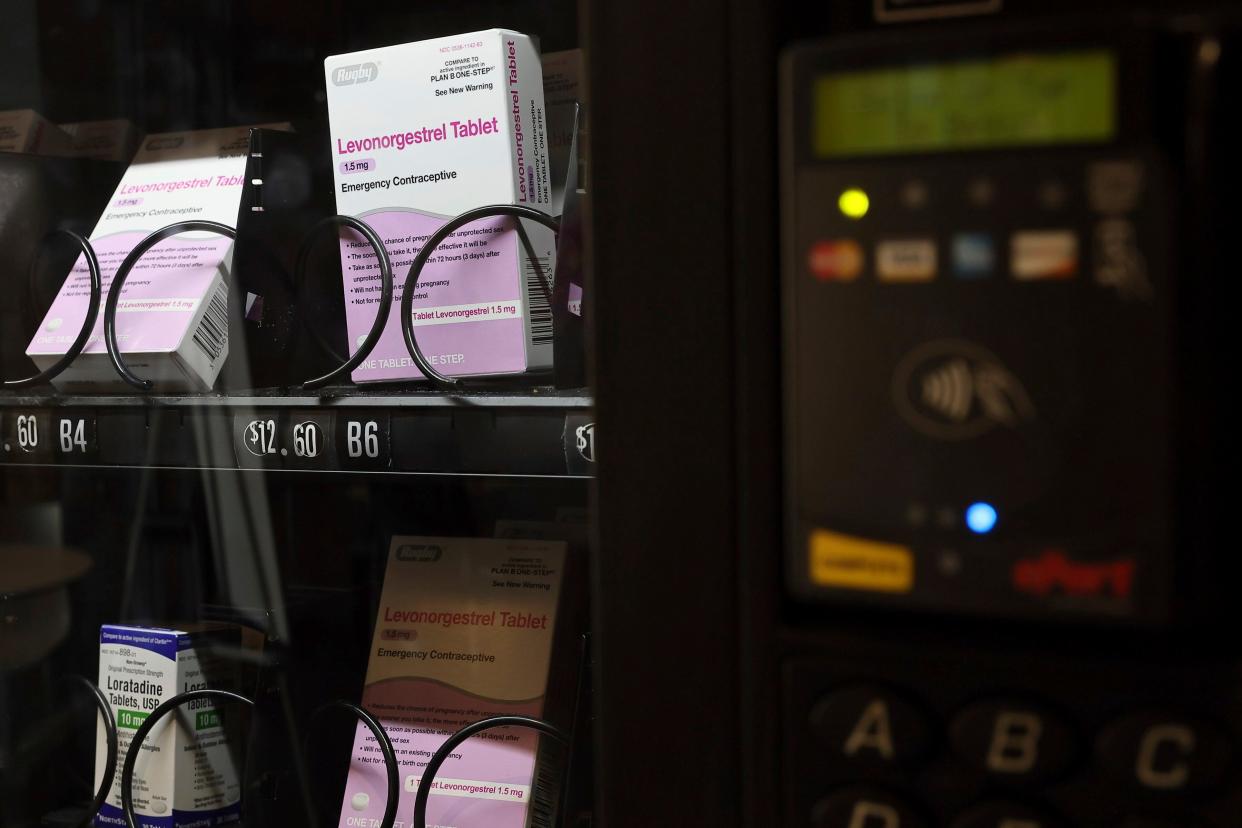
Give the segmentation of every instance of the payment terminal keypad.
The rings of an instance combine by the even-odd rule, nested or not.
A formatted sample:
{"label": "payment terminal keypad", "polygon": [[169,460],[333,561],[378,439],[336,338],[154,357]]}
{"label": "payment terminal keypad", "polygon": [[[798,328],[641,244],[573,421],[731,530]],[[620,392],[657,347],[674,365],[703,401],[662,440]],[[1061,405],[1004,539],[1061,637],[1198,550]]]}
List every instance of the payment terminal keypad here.
{"label": "payment terminal keypad", "polygon": [[894,641],[854,660],[796,656],[784,664],[785,755],[788,825],[821,828],[1072,828],[1133,828],[1163,826],[1234,828],[1242,817],[1242,727],[1235,699],[1242,690],[1242,676],[1223,685],[1217,665],[1188,665],[1136,684],[1142,661],[1102,653],[1097,656],[958,648],[927,648],[921,657]]}

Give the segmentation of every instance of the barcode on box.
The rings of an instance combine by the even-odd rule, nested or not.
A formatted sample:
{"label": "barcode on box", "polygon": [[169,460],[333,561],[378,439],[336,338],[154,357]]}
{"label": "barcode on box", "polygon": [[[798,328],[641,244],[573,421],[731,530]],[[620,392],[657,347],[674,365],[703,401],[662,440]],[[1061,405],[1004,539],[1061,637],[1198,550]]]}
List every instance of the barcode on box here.
{"label": "barcode on box", "polygon": [[541,737],[538,746],[532,786],[530,828],[553,828],[557,823],[558,817],[564,818],[558,811],[562,792],[562,773],[564,763],[567,759],[564,747]]}
{"label": "barcode on box", "polygon": [[531,257],[528,252],[523,251],[523,272],[528,300],[531,342],[535,344],[544,344],[553,342],[553,323],[550,299],[552,272],[552,262],[550,256]]}
{"label": "barcode on box", "polygon": [[212,364],[219,358],[228,340],[227,311],[227,286],[222,281],[216,289],[193,337],[193,341],[208,358]]}

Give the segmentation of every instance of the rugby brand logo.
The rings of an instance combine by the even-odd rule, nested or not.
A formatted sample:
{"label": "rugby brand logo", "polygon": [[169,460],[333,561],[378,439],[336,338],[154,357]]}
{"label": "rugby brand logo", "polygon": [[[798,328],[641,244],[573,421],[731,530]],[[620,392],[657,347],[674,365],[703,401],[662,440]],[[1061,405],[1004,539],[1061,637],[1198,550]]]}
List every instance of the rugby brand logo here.
{"label": "rugby brand logo", "polygon": [[375,80],[378,75],[378,65],[372,61],[363,63],[338,67],[332,72],[332,80],[335,86],[346,86],[366,83]]}
{"label": "rugby brand logo", "polygon": [[396,551],[396,559],[405,562],[431,563],[439,560],[443,550],[439,545],[429,544],[401,544]]}
{"label": "rugby brand logo", "polygon": [[152,151],[168,150],[178,148],[184,144],[185,140],[184,136],[178,135],[172,136],[164,136],[152,138],[148,140],[145,146],[145,150]]}

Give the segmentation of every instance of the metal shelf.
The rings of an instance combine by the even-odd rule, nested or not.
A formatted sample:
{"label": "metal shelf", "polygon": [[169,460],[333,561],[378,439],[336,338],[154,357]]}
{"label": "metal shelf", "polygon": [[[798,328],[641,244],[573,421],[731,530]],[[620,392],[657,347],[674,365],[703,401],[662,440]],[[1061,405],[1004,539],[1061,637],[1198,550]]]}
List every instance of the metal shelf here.
{"label": "metal shelf", "polygon": [[450,396],[428,388],[361,387],[351,385],[326,388],[316,394],[296,394],[284,389],[251,389],[238,393],[210,392],[199,394],[67,394],[0,391],[0,408],[41,407],[81,407],[137,406],[144,407],[228,406],[346,407],[351,406],[387,407],[457,407],[534,408],[557,407],[577,409],[591,408],[593,401],[587,389],[560,389],[549,386],[537,386],[520,389],[505,388],[472,390],[468,393]]}
{"label": "metal shelf", "polygon": [[320,472],[576,478],[594,475],[592,398],[584,391],[549,388],[479,390],[453,397],[422,389],[360,389],[351,386],[313,395],[296,395],[282,389],[249,390],[242,394],[162,395],[67,395],[0,392],[0,466],[151,468]]}

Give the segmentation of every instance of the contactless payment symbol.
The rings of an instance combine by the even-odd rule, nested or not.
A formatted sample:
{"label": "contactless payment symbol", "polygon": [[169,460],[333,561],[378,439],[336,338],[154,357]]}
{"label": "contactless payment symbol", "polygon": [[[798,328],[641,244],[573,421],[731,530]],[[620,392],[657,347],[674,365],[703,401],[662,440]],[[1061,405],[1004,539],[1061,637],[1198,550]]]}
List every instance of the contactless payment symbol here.
{"label": "contactless payment symbol", "polygon": [[1014,428],[1035,419],[1035,410],[1028,394],[1018,378],[987,350],[968,341],[948,339],[929,342],[917,347],[903,358],[895,371],[893,385],[894,402],[903,418],[916,430],[930,437],[946,440],[961,440],[977,436],[999,426]]}
{"label": "contactless payment symbol", "polygon": [[861,274],[865,261],[863,249],[859,243],[851,239],[818,241],[810,249],[808,257],[808,266],[811,273],[818,279],[824,281],[853,281]]}

